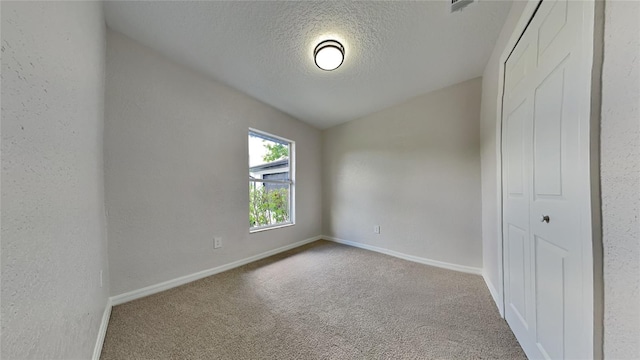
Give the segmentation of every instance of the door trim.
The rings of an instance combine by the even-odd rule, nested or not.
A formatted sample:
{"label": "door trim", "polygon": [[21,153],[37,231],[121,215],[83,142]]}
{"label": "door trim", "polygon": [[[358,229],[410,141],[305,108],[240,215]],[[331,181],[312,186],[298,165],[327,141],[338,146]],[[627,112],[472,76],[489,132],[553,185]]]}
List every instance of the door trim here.
{"label": "door trim", "polygon": [[[580,65],[590,69],[590,77],[586,80],[585,89],[589,94],[590,102],[584,105],[587,122],[581,139],[585,139],[587,143],[580,146],[588,159],[580,165],[586,167],[581,170],[582,176],[588,179],[588,192],[585,196],[584,204],[586,208],[581,215],[583,241],[583,275],[583,288],[589,296],[584,296],[584,318],[587,319],[584,331],[585,338],[591,341],[587,346],[590,359],[603,359],[603,310],[604,304],[602,262],[603,262],[600,195],[599,145],[600,105],[601,91],[600,84],[602,63],[604,22],[604,0],[591,0],[585,15],[583,34],[591,34],[581,38],[585,50],[590,54]],[[528,0],[499,58],[498,78],[499,82],[496,104],[496,113],[498,117],[496,124],[496,157],[497,205],[498,261],[498,293],[495,297],[501,317],[505,317],[504,266],[503,250],[504,246],[503,221],[502,145],[503,103],[505,79],[505,68],[506,62],[532,19],[543,0]]]}

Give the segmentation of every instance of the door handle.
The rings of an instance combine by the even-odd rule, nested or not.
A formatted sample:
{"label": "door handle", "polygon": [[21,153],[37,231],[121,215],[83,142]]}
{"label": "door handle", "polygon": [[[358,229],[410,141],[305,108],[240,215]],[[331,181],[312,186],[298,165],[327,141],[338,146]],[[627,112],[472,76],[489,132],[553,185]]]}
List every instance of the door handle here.
{"label": "door handle", "polygon": [[550,217],[547,215],[542,214],[540,222],[541,221],[542,222],[549,223]]}

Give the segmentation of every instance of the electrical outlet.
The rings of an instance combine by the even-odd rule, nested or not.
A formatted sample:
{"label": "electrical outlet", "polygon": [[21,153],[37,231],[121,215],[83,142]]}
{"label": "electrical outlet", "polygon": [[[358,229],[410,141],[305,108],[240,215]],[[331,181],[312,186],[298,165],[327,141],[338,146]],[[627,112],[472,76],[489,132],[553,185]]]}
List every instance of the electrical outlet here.
{"label": "electrical outlet", "polygon": [[376,234],[380,234],[380,225],[375,225],[374,228],[374,233]]}
{"label": "electrical outlet", "polygon": [[222,247],[222,238],[220,237],[214,237],[214,249],[217,249]]}

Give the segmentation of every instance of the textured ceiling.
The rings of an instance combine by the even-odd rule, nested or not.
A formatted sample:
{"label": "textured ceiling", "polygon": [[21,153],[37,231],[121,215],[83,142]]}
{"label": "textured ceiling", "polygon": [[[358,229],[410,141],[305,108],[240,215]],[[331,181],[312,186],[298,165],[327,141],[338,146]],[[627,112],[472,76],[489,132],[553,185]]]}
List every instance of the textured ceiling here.
{"label": "textured ceiling", "polygon": [[[511,1],[495,1],[481,0],[470,5],[461,12],[449,13],[449,0],[417,2],[282,2],[144,1],[107,1],[104,5],[108,26],[158,51],[174,61],[195,69],[319,128],[325,128],[363,116],[426,92],[476,77],[481,75],[511,5]],[[346,56],[343,65],[335,71],[327,72],[316,68],[312,55],[315,45],[326,39],[337,39],[345,45]]]}

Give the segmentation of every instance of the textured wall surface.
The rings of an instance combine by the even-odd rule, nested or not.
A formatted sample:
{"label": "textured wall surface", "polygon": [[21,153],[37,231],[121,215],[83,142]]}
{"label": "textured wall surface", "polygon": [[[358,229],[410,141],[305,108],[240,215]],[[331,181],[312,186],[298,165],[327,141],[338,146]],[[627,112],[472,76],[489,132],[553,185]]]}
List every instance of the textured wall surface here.
{"label": "textured wall surface", "polygon": [[604,358],[615,359],[640,359],[640,21],[640,3],[631,1],[607,1],[605,8],[605,27],[602,95],[601,142],[601,187],[603,234],[605,303],[604,316]]}
{"label": "textured wall surface", "polygon": [[[116,295],[221,265],[321,234],[321,132],[264,104],[184,67],[173,63],[151,50],[115,32],[107,31],[107,74],[105,114],[105,180],[109,238],[109,259],[111,267],[111,294]],[[296,226],[249,234],[248,211],[248,127],[265,131],[296,141]],[[223,248],[213,251],[213,236],[223,237]]]}
{"label": "textured wall surface", "polygon": [[[376,246],[420,257],[473,267],[481,267],[482,262],[480,210],[481,206],[480,179],[479,129],[481,78],[472,80],[417,97],[408,102],[326,130],[323,134],[324,211],[323,215],[325,234],[348,240]],[[381,234],[373,234],[374,225],[381,225]]]}
{"label": "textured wall surface", "polygon": [[526,5],[526,1],[515,1],[508,15],[483,74],[481,114],[481,172],[482,194],[482,232],[483,254],[483,273],[487,281],[494,289],[499,297],[501,289],[499,275],[498,246],[501,241],[501,232],[499,228],[499,196],[501,190],[498,186],[499,173],[497,165],[501,162],[500,153],[500,137],[499,116],[497,105],[498,89],[503,80],[499,78],[500,58],[513,31]]}
{"label": "textured wall surface", "polygon": [[[363,116],[428,92],[480,76],[512,1],[495,1],[477,1],[460,12],[450,13],[449,1],[265,1],[107,1],[104,6],[109,27],[157,50],[172,60],[195,69],[300,119],[324,128]],[[345,62],[339,69],[329,72],[318,69],[313,62],[313,50],[319,42],[329,38],[340,40],[346,48]]]}
{"label": "textured wall surface", "polygon": [[[1,242],[2,282],[1,305],[2,330],[1,357],[5,359],[86,359],[91,357],[108,294],[103,177],[103,120],[105,49],[105,28],[101,4],[96,2],[8,2],[2,1],[2,219]],[[104,286],[100,288],[100,270],[104,270]]]}

